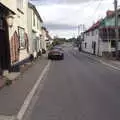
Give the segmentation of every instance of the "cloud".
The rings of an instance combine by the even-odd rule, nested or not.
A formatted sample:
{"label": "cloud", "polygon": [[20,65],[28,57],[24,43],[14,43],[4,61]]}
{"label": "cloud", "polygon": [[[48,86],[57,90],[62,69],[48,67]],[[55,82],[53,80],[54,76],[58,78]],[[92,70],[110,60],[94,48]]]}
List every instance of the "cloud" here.
{"label": "cloud", "polygon": [[67,24],[62,24],[52,23],[48,22],[50,23],[45,23],[45,25],[48,29],[53,30],[73,30],[77,28],[78,26],[69,25]]}
{"label": "cloud", "polygon": [[[35,0],[31,0],[34,1],[33,3],[35,3],[37,8],[44,22],[50,31],[51,31],[52,35],[54,30],[54,33],[65,36],[66,33],[66,36],[70,36],[71,38],[71,34],[73,37],[73,29],[80,24],[85,24],[87,28],[88,27],[94,23],[92,22],[94,22],[101,18],[105,17],[106,13],[106,12],[109,8],[110,10],[114,8],[113,1],[114,0],[102,0],[100,5],[100,0],[39,0],[41,1],[37,0],[36,3]],[[119,0],[119,4],[120,4],[120,0]],[[74,33],[75,35],[78,33]],[[77,32],[77,30],[74,31]]]}
{"label": "cloud", "polygon": [[[92,2],[96,1],[100,1],[98,0],[29,0],[37,4],[76,4],[88,2],[94,1]],[[104,1],[106,0],[102,0]]]}

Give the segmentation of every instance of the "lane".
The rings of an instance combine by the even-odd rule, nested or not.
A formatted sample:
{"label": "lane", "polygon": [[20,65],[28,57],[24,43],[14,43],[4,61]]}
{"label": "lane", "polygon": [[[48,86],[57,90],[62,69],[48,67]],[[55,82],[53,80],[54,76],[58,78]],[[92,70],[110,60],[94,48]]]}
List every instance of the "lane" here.
{"label": "lane", "polygon": [[120,118],[120,72],[118,71],[113,70],[84,56],[80,55],[76,56],[73,56],[70,51],[71,48],[66,48],[65,51],[65,60],[61,61],[52,61],[52,65],[49,73],[44,83],[44,87],[42,91],[40,91],[39,96],[39,98],[32,111],[32,113],[29,117],[29,120],[119,120]]}

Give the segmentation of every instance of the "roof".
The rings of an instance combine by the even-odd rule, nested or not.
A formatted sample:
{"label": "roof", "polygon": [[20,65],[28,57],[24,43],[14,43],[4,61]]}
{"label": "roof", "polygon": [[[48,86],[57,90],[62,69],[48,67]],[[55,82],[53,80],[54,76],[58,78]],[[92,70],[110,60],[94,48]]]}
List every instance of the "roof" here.
{"label": "roof", "polygon": [[41,17],[36,8],[34,4],[33,6],[33,4],[29,2],[28,5],[28,7],[33,9],[33,10],[36,14],[41,22],[43,22],[42,18]]}
{"label": "roof", "polygon": [[11,13],[15,15],[15,12],[11,10],[0,2],[0,7],[2,8],[2,12],[4,12],[8,14]]}
{"label": "roof", "polygon": [[98,21],[92,25],[89,29],[84,32],[85,33],[86,33],[95,29],[99,27],[100,25],[101,20]]}

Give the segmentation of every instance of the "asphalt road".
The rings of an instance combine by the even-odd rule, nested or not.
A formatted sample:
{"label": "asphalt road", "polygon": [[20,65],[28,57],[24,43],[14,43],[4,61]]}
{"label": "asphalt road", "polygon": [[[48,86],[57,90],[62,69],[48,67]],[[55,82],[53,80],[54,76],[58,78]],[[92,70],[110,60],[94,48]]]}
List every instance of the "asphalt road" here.
{"label": "asphalt road", "polygon": [[27,120],[120,120],[120,71],[118,71],[103,65],[81,54],[74,54],[73,56],[72,49],[70,48],[65,48],[65,59],[61,61],[52,61],[52,62],[49,73],[48,74],[44,81],[44,85],[43,89],[39,91],[39,94],[37,94],[37,100],[33,108],[27,117],[26,116]]}

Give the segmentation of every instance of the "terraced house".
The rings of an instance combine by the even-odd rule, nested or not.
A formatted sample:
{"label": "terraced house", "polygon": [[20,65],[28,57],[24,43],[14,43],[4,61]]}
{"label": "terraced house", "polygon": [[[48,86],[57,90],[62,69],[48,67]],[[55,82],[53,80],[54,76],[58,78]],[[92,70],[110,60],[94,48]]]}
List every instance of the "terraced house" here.
{"label": "terraced house", "polygon": [[29,43],[30,47],[29,45],[30,50],[30,54],[34,56],[35,58],[41,54],[42,52],[42,47],[43,49],[42,43],[43,45],[44,39],[41,37],[43,36],[42,31],[43,21],[36,8],[33,4],[29,3],[28,4],[28,19],[29,17],[28,21],[27,25],[28,23],[28,36],[30,37],[28,37],[30,41]]}
{"label": "terraced house", "polygon": [[[100,56],[111,57],[115,57],[116,45],[115,36],[116,38],[115,29],[115,16],[114,11],[108,11],[106,12],[106,16],[105,18],[100,20],[94,24],[87,30],[83,33],[84,38],[82,42],[82,50],[86,52]],[[120,10],[118,10],[118,22],[119,30],[120,31],[120,14]],[[120,32],[119,33],[119,36],[118,49],[120,52]]]}
{"label": "terraced house", "polygon": [[12,66],[21,62],[27,59],[28,59],[31,54],[36,57],[41,50],[42,49],[41,46],[40,38],[42,34],[41,29],[43,20],[42,22],[42,20],[34,5],[28,3],[28,0],[1,0],[0,3],[0,10],[1,8],[0,15],[0,36],[2,39],[0,42],[0,71],[4,70],[8,70],[10,71],[11,66]]}

